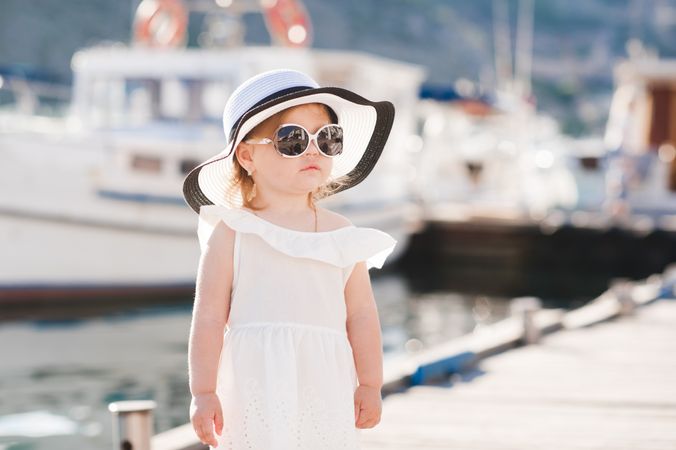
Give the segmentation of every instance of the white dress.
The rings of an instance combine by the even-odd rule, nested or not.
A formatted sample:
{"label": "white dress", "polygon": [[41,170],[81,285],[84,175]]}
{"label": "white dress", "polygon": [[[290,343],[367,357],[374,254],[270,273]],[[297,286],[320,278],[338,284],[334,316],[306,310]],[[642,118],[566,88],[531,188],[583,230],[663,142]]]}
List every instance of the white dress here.
{"label": "white dress", "polygon": [[200,246],[204,248],[216,224],[221,220],[235,231],[233,283],[230,312],[218,369],[217,392],[223,408],[224,424],[222,436],[216,435],[219,450],[359,450],[359,430],[355,425],[353,395],[358,383],[352,350],[346,331],[346,311],[344,287],[356,262],[365,261],[368,267],[380,268],[397,243],[391,236],[377,229],[352,226],[324,232],[302,232],[279,226],[243,209],[230,209],[216,205],[207,205],[200,208],[198,231]]}

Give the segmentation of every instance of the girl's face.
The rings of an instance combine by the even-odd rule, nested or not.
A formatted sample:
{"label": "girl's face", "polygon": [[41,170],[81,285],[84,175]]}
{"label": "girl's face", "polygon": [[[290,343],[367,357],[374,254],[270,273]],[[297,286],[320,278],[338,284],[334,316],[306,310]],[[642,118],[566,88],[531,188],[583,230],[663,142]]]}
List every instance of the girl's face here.
{"label": "girl's face", "polygon": [[[332,159],[321,154],[312,141],[307,150],[300,157],[292,158],[285,158],[277,152],[272,144],[240,144],[240,161],[244,160],[245,167],[253,170],[253,178],[257,185],[264,189],[268,188],[291,194],[306,194],[314,190],[326,182],[331,172],[333,164]],[[311,133],[315,133],[319,128],[331,122],[328,112],[322,104],[305,104],[293,107],[284,111],[273,120],[264,121],[253,135],[251,139],[273,138],[273,133],[280,124],[291,123],[301,125]]]}

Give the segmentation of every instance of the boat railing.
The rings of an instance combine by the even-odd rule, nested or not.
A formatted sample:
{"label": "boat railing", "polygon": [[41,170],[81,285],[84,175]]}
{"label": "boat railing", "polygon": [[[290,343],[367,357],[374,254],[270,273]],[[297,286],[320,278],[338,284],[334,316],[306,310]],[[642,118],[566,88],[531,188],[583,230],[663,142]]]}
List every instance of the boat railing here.
{"label": "boat railing", "polygon": [[12,69],[0,69],[0,107],[24,115],[44,115],[51,116],[62,115],[67,108],[71,93],[70,85],[47,79],[35,79],[28,74],[24,75],[16,73]]}

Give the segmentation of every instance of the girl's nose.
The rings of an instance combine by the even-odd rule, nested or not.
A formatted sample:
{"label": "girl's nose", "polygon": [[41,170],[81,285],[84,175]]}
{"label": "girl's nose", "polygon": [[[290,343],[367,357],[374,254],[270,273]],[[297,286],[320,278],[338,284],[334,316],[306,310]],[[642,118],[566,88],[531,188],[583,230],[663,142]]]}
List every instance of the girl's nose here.
{"label": "girl's nose", "polygon": [[306,154],[311,154],[315,155],[319,154],[319,151],[316,145],[316,143],[314,139],[312,139],[309,144],[309,146],[307,150],[306,149]]}

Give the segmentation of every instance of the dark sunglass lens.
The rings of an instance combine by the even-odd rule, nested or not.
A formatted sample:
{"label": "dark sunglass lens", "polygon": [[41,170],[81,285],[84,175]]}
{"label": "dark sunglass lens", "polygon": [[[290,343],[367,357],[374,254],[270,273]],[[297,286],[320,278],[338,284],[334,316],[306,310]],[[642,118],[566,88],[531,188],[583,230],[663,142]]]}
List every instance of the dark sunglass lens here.
{"label": "dark sunglass lens", "polygon": [[336,125],[326,127],[318,134],[317,140],[320,150],[328,156],[335,156],[341,153],[343,148],[343,131],[341,127]]}
{"label": "dark sunglass lens", "polygon": [[307,146],[308,142],[308,135],[302,128],[295,126],[286,126],[279,129],[277,133],[277,148],[282,153],[289,156],[295,156],[301,154]]}

